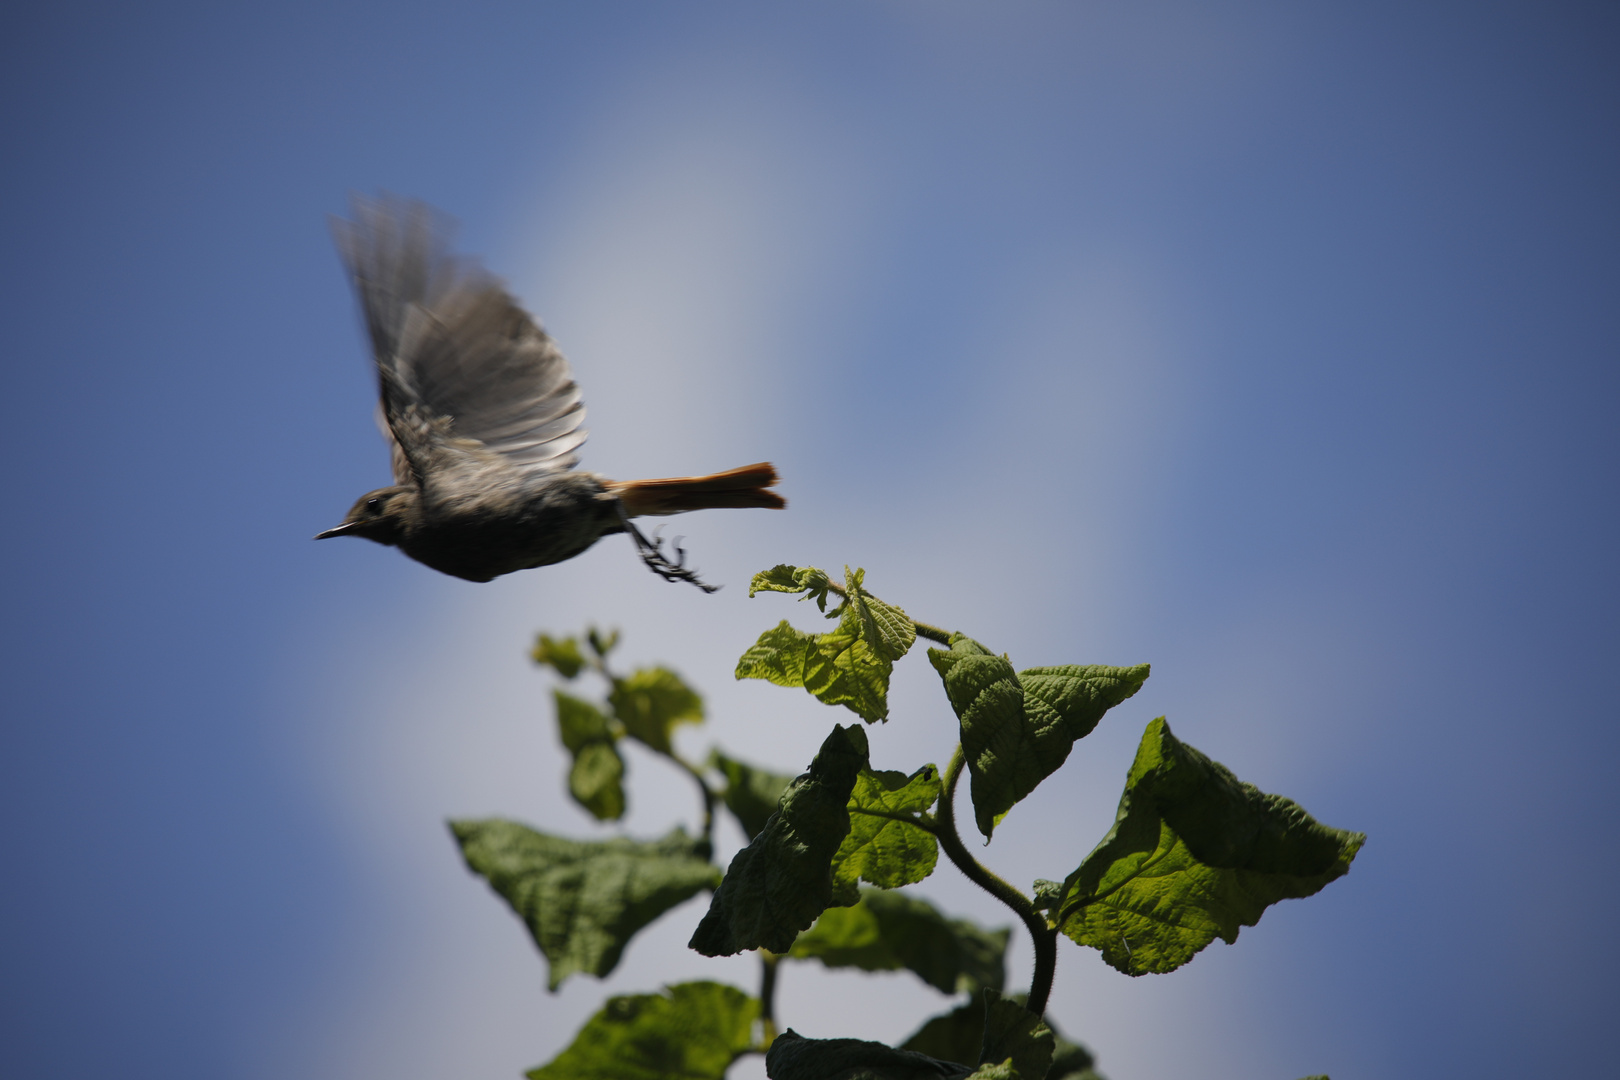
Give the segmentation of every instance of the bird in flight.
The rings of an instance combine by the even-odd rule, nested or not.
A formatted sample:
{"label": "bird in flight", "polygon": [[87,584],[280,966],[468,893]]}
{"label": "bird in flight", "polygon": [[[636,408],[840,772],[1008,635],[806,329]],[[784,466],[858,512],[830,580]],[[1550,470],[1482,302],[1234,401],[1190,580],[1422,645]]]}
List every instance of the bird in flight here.
{"label": "bird in flight", "polygon": [[669,556],[657,536],[649,540],[630,519],[725,507],[784,508],[786,500],[769,489],[778,479],[772,464],[759,463],[705,476],[619,482],[575,469],[585,409],[567,361],[549,336],[492,275],[471,261],[449,254],[441,221],[423,204],[387,197],[353,200],[353,221],[333,220],[336,243],[355,288],[371,345],[379,387],[379,424],[390,444],[394,484],[362,495],[340,524],[315,537],[359,536],[394,547],[435,570],[474,582],[570,559],[610,533],[628,532],[645,564],[667,580],[687,581],[712,592],[686,565],[678,541]]}

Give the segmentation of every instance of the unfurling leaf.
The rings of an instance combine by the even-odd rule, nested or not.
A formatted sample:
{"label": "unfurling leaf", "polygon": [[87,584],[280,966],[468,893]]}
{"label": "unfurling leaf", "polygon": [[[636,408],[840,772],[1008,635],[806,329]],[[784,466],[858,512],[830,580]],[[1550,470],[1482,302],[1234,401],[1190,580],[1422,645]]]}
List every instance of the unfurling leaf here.
{"label": "unfurling leaf", "polygon": [[937,990],[949,994],[964,990],[974,992],[983,987],[1000,988],[1005,980],[1005,953],[1010,929],[988,931],[964,920],[949,920],[929,903],[898,892],[861,890],[859,903],[851,907],[829,907],[810,930],[800,935],[787,954],[794,959],[817,959],[829,968],[856,967],[869,971],[909,969]]}
{"label": "unfurling leaf", "polygon": [[1019,1001],[1002,997],[996,989],[987,989],[983,992],[986,1008],[984,1040],[979,1059],[981,1063],[992,1063],[1010,1060],[1017,1073],[1025,1077],[1046,1077],[1053,1058],[1055,1039],[1053,1032],[1040,1016],[1030,1012]]}
{"label": "unfurling leaf", "polygon": [[830,579],[824,571],[813,567],[800,568],[785,564],[779,564],[770,570],[755,574],[750,583],[749,598],[762,591],[794,593],[805,592],[803,599],[815,599],[821,611],[825,611],[827,594],[830,587]]}
{"label": "unfurling leaf", "polygon": [[718,885],[719,870],[698,854],[701,846],[678,828],[653,843],[619,839],[588,843],[551,836],[503,819],[452,821],[450,826],[470,869],[486,878],[523,920],[549,964],[551,990],[576,971],[602,976],[612,971],[630,937],[657,917],[700,891]]}
{"label": "unfurling leaf", "polygon": [[668,985],[663,993],[612,997],[583,1027],[570,1045],[548,1064],[528,1071],[529,1080],[662,1080],[671,1076],[691,1080],[722,1080],[733,1061],[751,1047],[751,1029],[759,1010],[759,1002],[735,987],[705,981]]}
{"label": "unfurling leaf", "polygon": [[672,757],[671,732],[677,723],[687,722],[702,723],[704,716],[701,697],[674,672],[662,667],[637,669],[627,677],[615,680],[609,698],[616,717],[624,726],[625,733],[659,753]]}
{"label": "unfurling leaf", "polygon": [[707,956],[720,956],[760,947],[776,952],[786,952],[800,931],[809,926],[833,900],[832,860],[850,827],[847,805],[858,774],[867,764],[868,745],[864,731],[854,724],[835,727],[820,748],[807,773],[795,779],[782,796],[779,807],[751,843],[736,854],[688,946]]}
{"label": "unfurling leaf", "polygon": [[1106,963],[1127,974],[1163,973],[1183,965],[1217,937],[1233,943],[1241,926],[1254,926],[1267,906],[1283,899],[1310,896],[1346,872],[1366,836],[1320,825],[1292,801],[1239,781],[1228,769],[1175,738],[1162,718],[1149,723],[1128,776],[1113,830],[1065,882],[1054,922],[1072,940],[1101,950]]}
{"label": "unfurling leaf", "polygon": [[762,770],[726,756],[718,751],[713,751],[709,763],[725,776],[727,785],[721,796],[750,841],[761,831],[769,818],[777,809],[781,796],[794,777]]}
{"label": "unfurling leaf", "polygon": [[531,659],[537,664],[554,668],[563,678],[572,679],[577,676],[585,662],[579,648],[578,640],[572,636],[555,639],[544,633],[538,635],[536,643],[531,651]]}
{"label": "unfurling leaf", "polygon": [[848,1038],[805,1039],[790,1028],[776,1038],[766,1056],[766,1075],[771,1080],[830,1080],[834,1078],[854,1080],[966,1080],[975,1073],[972,1068],[952,1062],[940,1061],[922,1054],[893,1048],[881,1043]]}
{"label": "unfurling leaf", "polygon": [[888,890],[920,881],[932,874],[938,859],[938,840],[930,830],[901,818],[917,819],[932,807],[939,797],[941,781],[936,767],[928,764],[909,777],[897,771],[864,770],[858,777],[848,805],[851,815],[851,828],[834,859],[834,879],[843,888],[853,887],[859,879]]}
{"label": "unfurling leaf", "polygon": [[[810,634],[797,630],[785,621],[763,634],[739,659],[736,678],[760,678],[782,686],[803,687],[825,704],[847,706],[869,724],[887,719],[887,694],[893,661],[904,655],[915,639],[915,626],[902,610],[880,600],[863,590],[864,570],[846,570],[846,600],[832,613],[839,616],[838,628],[827,634]],[[827,575],[817,568],[796,568],[783,565],[755,576],[751,591],[807,592],[824,605]]]}
{"label": "unfurling leaf", "polygon": [[599,820],[619,820],[625,812],[626,800],[622,784],[624,765],[615,744],[615,736],[608,718],[592,704],[558,690],[554,692],[560,739],[574,757],[569,776],[569,788],[572,798]]}
{"label": "unfurling leaf", "polygon": [[1066,761],[1074,742],[1090,733],[1107,710],[1135,693],[1149,674],[1148,664],[1125,668],[1094,665],[1035,668],[1016,674],[1010,662],[965,635],[952,634],[950,650],[929,649],[929,658],[944,682],[949,700],[961,723],[961,743],[972,781],[971,792],[977,827],[988,840],[1000,819]]}

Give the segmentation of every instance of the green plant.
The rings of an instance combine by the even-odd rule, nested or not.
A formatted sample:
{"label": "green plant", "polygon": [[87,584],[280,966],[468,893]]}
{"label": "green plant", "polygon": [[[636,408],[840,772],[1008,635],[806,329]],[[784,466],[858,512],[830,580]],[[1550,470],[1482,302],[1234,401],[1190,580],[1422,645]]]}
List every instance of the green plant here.
{"label": "green plant", "polygon": [[[603,705],[555,689],[558,731],[573,760],[568,780],[571,797],[600,820],[618,820],[626,809],[619,739],[634,738],[691,776],[704,806],[700,837],[676,829],[656,841],[571,842],[502,819],[450,823],[465,859],[520,914],[549,965],[552,990],[576,971],[602,976],[613,970],[631,936],[669,909],[707,888],[713,897],[689,944],[708,957],[758,950],[762,977],[757,995],[709,981],[677,984],[659,993],[613,997],[556,1059],[527,1073],[534,1080],[629,1080],[669,1076],[719,1079],[739,1055],[764,1052],[774,1080],[871,1077],[1082,1078],[1093,1076],[1090,1053],[1058,1036],[1044,1017],[1061,937],[1099,950],[1107,964],[1128,975],[1172,972],[1218,937],[1230,943],[1276,900],[1313,894],[1347,871],[1365,836],[1322,826],[1286,797],[1265,794],[1173,736],[1162,717],[1147,724],[1111,832],[1064,880],[1037,880],[1027,896],[978,862],[962,842],[955,813],[956,787],[967,771],[975,825],[988,843],[1006,813],[1063,765],[1074,744],[1147,680],[1149,666],[1068,665],[1021,670],[972,639],[919,622],[868,592],[859,569],[837,583],[821,570],[781,565],[755,576],[749,591],[801,594],[837,623],[829,633],[806,633],[783,621],[742,654],[735,675],[804,689],[828,705],[843,705],[869,725],[887,719],[890,672],[921,637],[946,647],[927,649],[958,721],[959,742],[943,773],[930,763],[908,773],[871,770],[863,725],[835,726],[805,773],[793,779],[714,753],[699,765],[673,749],[673,727],[703,720],[702,698],[667,668],[651,667],[620,675],[608,665],[619,635],[537,639],[532,658],[570,681],[591,669],[609,688]],[[807,1039],[777,1028],[773,1002],[779,966],[787,959],[874,970],[908,969],[939,991],[969,995],[959,1007],[928,1022],[899,1047],[851,1039]],[[930,876],[942,849],[952,865],[1014,912],[1032,938],[1036,964],[1028,995],[1003,996],[1008,929],[982,929],[897,890]],[[723,803],[750,839],[723,874],[712,861],[713,814]]]}

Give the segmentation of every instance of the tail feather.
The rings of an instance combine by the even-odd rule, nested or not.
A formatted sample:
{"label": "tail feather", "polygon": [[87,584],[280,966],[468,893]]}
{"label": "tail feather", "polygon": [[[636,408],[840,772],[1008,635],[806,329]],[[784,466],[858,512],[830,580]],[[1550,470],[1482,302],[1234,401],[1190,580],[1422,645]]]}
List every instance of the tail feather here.
{"label": "tail feather", "polygon": [[770,463],[759,463],[704,476],[630,481],[609,481],[605,484],[621,501],[628,516],[658,516],[711,508],[785,508],[787,502],[780,495],[766,489],[778,483],[776,471]]}

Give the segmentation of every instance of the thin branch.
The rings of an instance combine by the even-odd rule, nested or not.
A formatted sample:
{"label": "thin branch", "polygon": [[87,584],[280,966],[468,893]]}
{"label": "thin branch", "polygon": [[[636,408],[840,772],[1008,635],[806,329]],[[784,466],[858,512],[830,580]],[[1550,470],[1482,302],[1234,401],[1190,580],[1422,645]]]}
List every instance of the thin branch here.
{"label": "thin branch", "polygon": [[962,749],[959,743],[946,771],[936,817],[938,838],[948,857],[964,875],[1015,912],[1031,934],[1035,957],[1035,966],[1027,1006],[1028,1010],[1038,1016],[1044,1013],[1052,985],[1056,961],[1056,929],[1048,925],[1044,916],[1035,910],[1030,899],[978,862],[963,844],[956,825],[954,802],[957,786],[965,761]]}
{"label": "thin branch", "polygon": [[702,832],[704,844],[712,849],[712,836],[715,814],[715,806],[718,800],[718,796],[703,775],[701,770],[672,751],[668,756],[691,776],[700,789],[703,806],[703,823]]}

